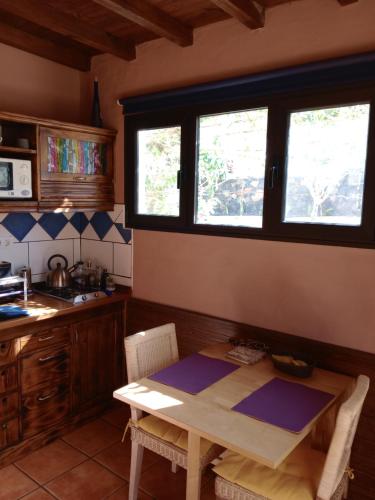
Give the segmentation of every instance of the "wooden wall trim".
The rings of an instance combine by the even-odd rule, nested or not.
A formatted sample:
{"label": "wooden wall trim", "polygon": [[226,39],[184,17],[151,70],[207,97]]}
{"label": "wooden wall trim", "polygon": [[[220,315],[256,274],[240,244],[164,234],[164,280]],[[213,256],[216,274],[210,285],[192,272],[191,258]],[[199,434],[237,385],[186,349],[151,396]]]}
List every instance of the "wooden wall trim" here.
{"label": "wooden wall trim", "polygon": [[361,373],[369,376],[371,380],[369,393],[365,403],[352,453],[352,466],[355,470],[355,480],[351,482],[349,500],[373,500],[375,496],[375,439],[374,435],[375,421],[375,355],[361,351],[262,328],[235,322],[178,308],[146,301],[140,299],[132,298],[128,301],[127,318],[127,335],[131,334],[169,322],[174,322],[176,326],[180,356],[185,356],[198,351],[210,344],[217,342],[223,342],[235,336],[263,341],[273,349],[282,349],[296,351],[307,352],[316,359],[319,367],[350,375],[355,377]]}

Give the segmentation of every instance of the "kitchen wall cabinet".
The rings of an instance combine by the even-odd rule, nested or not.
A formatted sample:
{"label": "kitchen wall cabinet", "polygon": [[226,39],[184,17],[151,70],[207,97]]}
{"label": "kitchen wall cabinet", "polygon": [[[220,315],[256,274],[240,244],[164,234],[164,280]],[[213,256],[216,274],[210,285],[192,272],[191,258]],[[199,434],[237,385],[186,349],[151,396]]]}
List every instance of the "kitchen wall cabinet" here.
{"label": "kitchen wall cabinet", "polygon": [[56,127],[50,128],[40,127],[39,138],[40,188],[39,207],[47,209],[56,206],[106,210],[113,208],[113,155],[112,136],[103,134],[65,130]]}
{"label": "kitchen wall cabinet", "polygon": [[72,430],[77,424],[101,413],[113,403],[112,391],[124,384],[123,340],[124,332],[124,301],[119,301],[98,306],[34,323],[29,326],[15,327],[9,330],[9,339],[3,332],[0,347],[0,466],[8,464],[31,450],[42,446],[56,437]]}
{"label": "kitchen wall cabinet", "polygon": [[[0,122],[3,132],[3,140],[0,144],[0,157],[29,159],[32,164],[32,184],[33,196],[31,200],[0,200],[0,212],[25,211],[47,211],[59,209],[68,210],[93,210],[100,211],[113,210],[114,197],[113,182],[113,143],[116,133],[112,130],[98,128],[49,120],[3,112],[0,112]],[[27,138],[30,148],[22,148],[16,145],[19,138]]]}

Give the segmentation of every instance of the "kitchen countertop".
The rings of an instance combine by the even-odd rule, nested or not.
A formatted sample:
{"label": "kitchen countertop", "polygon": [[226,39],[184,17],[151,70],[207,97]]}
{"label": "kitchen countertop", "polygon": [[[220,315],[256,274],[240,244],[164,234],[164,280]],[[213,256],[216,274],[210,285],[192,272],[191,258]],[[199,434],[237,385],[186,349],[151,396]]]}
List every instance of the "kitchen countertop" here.
{"label": "kitchen countertop", "polygon": [[73,313],[79,312],[95,308],[109,304],[128,300],[131,295],[131,288],[127,287],[121,287],[110,296],[89,301],[85,303],[75,304],[70,303],[54,298],[36,293],[30,295],[28,301],[18,300],[3,305],[17,305],[27,310],[31,315],[18,318],[0,321],[0,332],[13,328],[32,324],[39,321]]}

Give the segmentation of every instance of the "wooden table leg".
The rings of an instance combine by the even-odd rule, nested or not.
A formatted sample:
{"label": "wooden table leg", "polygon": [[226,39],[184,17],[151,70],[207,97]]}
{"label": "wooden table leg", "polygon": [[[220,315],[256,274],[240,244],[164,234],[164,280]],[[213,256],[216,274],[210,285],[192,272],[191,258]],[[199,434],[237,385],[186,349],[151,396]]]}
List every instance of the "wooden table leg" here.
{"label": "wooden table leg", "polygon": [[201,438],[197,435],[190,431],[189,430],[188,437],[188,447],[187,472],[186,495],[186,500],[199,500],[200,498],[201,472],[200,467],[200,444]]}

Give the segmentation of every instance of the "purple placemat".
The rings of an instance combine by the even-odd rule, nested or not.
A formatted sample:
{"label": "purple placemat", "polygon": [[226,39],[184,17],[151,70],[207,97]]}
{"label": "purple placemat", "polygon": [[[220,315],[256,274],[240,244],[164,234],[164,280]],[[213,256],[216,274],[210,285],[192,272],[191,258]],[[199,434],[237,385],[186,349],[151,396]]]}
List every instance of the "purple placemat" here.
{"label": "purple placemat", "polygon": [[194,354],[148,377],[150,379],[192,394],[196,394],[218,381],[240,367],[238,365],[222,360],[205,356],[200,354]]}
{"label": "purple placemat", "polygon": [[275,378],[270,381],[244,399],[231,409],[246,415],[294,432],[301,432],[304,428],[335,396],[329,393],[309,387],[299,383],[291,382],[279,378]]}

